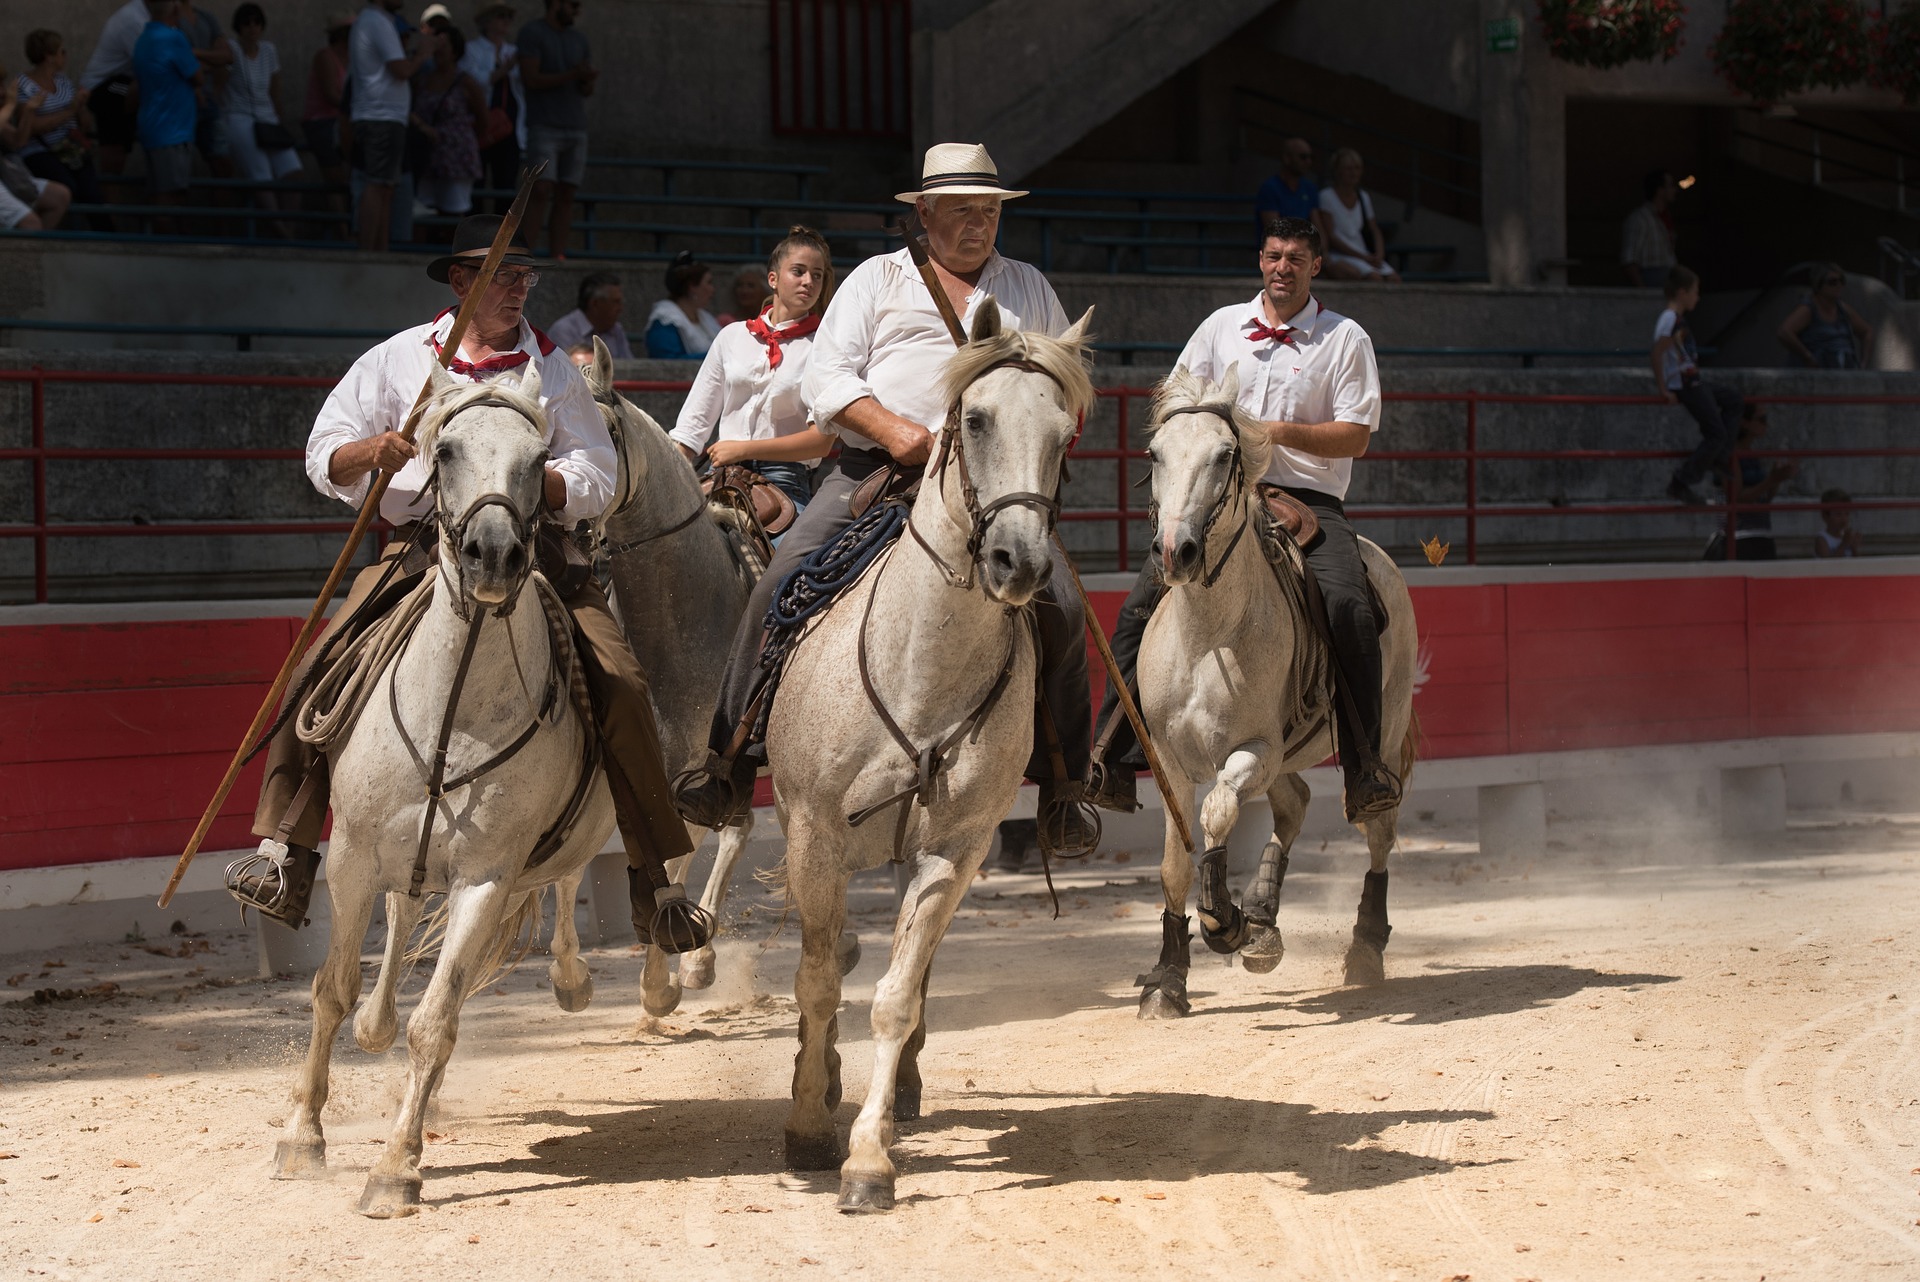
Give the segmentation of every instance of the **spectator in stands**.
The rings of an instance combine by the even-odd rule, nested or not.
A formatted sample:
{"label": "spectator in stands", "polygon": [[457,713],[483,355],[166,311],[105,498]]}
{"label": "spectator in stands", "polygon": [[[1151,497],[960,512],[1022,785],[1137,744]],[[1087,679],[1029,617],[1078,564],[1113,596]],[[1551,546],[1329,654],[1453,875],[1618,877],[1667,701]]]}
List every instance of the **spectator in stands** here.
{"label": "spectator in stands", "polygon": [[365,181],[357,213],[359,247],[369,250],[387,249],[395,190],[402,172],[411,99],[410,81],[428,59],[424,50],[408,55],[394,20],[402,0],[369,0],[355,21],[349,40],[350,96],[349,117],[352,125],[353,167]]}
{"label": "spectator in stands", "polygon": [[621,323],[624,304],[622,279],[613,272],[594,272],[583,278],[578,289],[576,309],[559,318],[547,331],[552,342],[567,347],[585,343],[591,353],[591,340],[595,335],[603,339],[615,359],[628,359],[633,355],[628,337]]}
{"label": "spectator in stands", "polygon": [[[17,153],[17,149],[31,137],[35,99],[23,100],[0,94],[0,228],[27,231],[51,230],[57,227],[68,207],[71,195],[64,186],[33,174]],[[4,73],[0,73],[0,83],[4,83]]]}
{"label": "spectator in stands", "polygon": [[1686,316],[1700,301],[1700,283],[1696,273],[1677,264],[1666,272],[1664,288],[1667,305],[1657,320],[1651,354],[1652,369],[1662,396],[1669,402],[1683,405],[1699,426],[1702,441],[1671,478],[1666,491],[1669,497],[1691,506],[1705,502],[1692,488],[1709,472],[1722,468],[1729,449],[1738,432],[1743,399],[1736,391],[1704,380],[1698,371],[1696,346]]}
{"label": "spectator in stands", "polygon": [[444,35],[453,30],[454,26],[451,11],[444,3],[431,3],[423,10],[419,25],[423,29],[438,35]]}
{"label": "spectator in stands", "polygon": [[80,78],[80,88],[87,93],[99,141],[99,169],[106,174],[117,175],[123,171],[136,136],[135,109],[133,99],[133,47],[150,19],[146,0],[128,0],[110,16]]}
{"label": "spectator in stands", "polygon": [[586,100],[593,93],[598,73],[591,60],[588,40],[575,26],[582,0],[545,0],[545,15],[523,26],[517,37],[518,58],[527,101],[527,165],[547,162],[546,174],[536,184],[525,216],[529,242],[538,252],[540,231],[545,230],[548,255],[564,262],[569,242],[574,196],[584,177],[588,151]]}
{"label": "spectator in stands", "polygon": [[[281,121],[278,108],[280,61],[276,46],[263,38],[267,23],[265,13],[258,3],[240,3],[232,17],[238,50],[227,81],[224,120],[226,139],[238,176],[257,183],[275,182],[299,173],[304,169],[297,153],[295,135]],[[253,198],[258,206],[271,210],[282,208],[281,200],[271,191],[256,191]],[[287,196],[284,208],[297,208],[297,197]]]}
{"label": "spectator in stands", "polygon": [[355,19],[351,11],[329,15],[326,21],[326,44],[316,52],[311,62],[302,114],[302,128],[307,146],[326,181],[337,184],[347,182],[347,171],[341,136],[341,123],[348,69],[350,35]]}
{"label": "spectator in stands", "polygon": [[[138,88],[137,135],[145,155],[154,201],[164,204],[182,204],[192,180],[193,149],[199,116],[198,93],[206,75],[189,39],[174,23],[180,8],[179,0],[147,0],[151,18],[135,45],[133,63]],[[166,230],[165,224],[156,220],[156,228]]]}
{"label": "spectator in stands", "polygon": [[[25,41],[25,52],[31,69],[20,77],[15,92],[25,114],[29,135],[18,151],[28,170],[36,177],[63,186],[82,203],[98,204],[104,201],[83,126],[83,113],[88,95],[66,76],[67,53],[61,34],[43,29],[30,32]],[[89,215],[89,224],[94,230],[112,231],[111,221],[103,215]]]}
{"label": "spectator in stands", "polygon": [[[1776,560],[1777,548],[1773,533],[1771,512],[1766,509],[1783,485],[1798,475],[1800,467],[1795,460],[1769,466],[1764,460],[1746,453],[1766,433],[1768,422],[1765,406],[1749,402],[1743,406],[1733,455],[1734,468],[1721,467],[1717,477],[1727,493],[1729,504],[1739,505],[1735,517],[1735,560]],[[1706,559],[1725,560],[1725,533],[1721,530],[1709,542]]]}
{"label": "spectator in stands", "polygon": [[1314,218],[1326,246],[1323,273],[1330,279],[1384,281],[1398,281],[1397,271],[1386,261],[1384,238],[1375,219],[1370,196],[1360,185],[1365,169],[1361,155],[1350,147],[1336,150],[1329,164],[1329,185],[1320,190]]}
{"label": "spectator in stands", "polygon": [[813,495],[809,461],[825,457],[837,442],[836,435],[816,428],[802,394],[802,381],[817,329],[832,291],[831,253],[824,239],[812,229],[795,225],[773,251],[760,279],[762,289],[771,289],[774,297],[766,312],[724,327],[707,353],[671,435],[690,462],[721,466],[739,463],[768,478],[803,510]]}
{"label": "spectator in stands", "polygon": [[568,356],[575,366],[583,369],[593,364],[596,356],[595,350],[591,342],[575,344],[567,349]]}
{"label": "spectator in stands", "polygon": [[727,312],[721,313],[716,318],[722,326],[758,316],[764,311],[770,299],[767,284],[767,270],[749,265],[736,273],[730,288],[731,309]]}
{"label": "spectator in stands", "polygon": [[[475,16],[479,38],[469,42],[461,68],[485,89],[488,109],[480,139],[484,185],[498,190],[516,190],[525,138],[525,98],[515,45],[510,41],[515,10],[505,3],[484,4]],[[511,198],[498,198],[495,213],[504,214]]]}
{"label": "spectator in stands", "polygon": [[1676,263],[1676,230],[1672,207],[1680,189],[1671,174],[1663,169],[1648,172],[1643,182],[1644,202],[1629,215],[1623,224],[1621,262],[1630,284],[1661,289]]}
{"label": "spectator in stands", "polygon": [[234,176],[233,151],[224,119],[224,106],[230,71],[235,59],[233,47],[226,39],[219,21],[212,13],[194,7],[192,0],[179,0],[174,25],[187,36],[203,72],[196,94],[197,107],[195,144],[214,177],[227,178]]}
{"label": "spectator in stands", "polygon": [[1812,288],[1807,297],[1786,316],[1776,334],[1784,346],[1808,366],[1825,369],[1860,369],[1866,366],[1866,354],[1871,351],[1873,327],[1844,300],[1845,272],[1835,263],[1815,263],[1808,274]]}
{"label": "spectator in stands", "polygon": [[429,28],[423,40],[432,62],[415,77],[411,123],[427,140],[428,147],[417,185],[417,197],[444,216],[463,217],[472,212],[472,190],[482,173],[478,131],[488,112],[484,92],[478,83],[460,68],[467,43],[459,31],[449,24],[442,33]]}
{"label": "spectator in stands", "polygon": [[1845,489],[1829,488],[1820,495],[1822,521],[1824,528],[1815,536],[1813,550],[1816,558],[1847,558],[1861,555],[1859,533],[1851,524],[1851,496]]}
{"label": "spectator in stands", "polygon": [[704,356],[720,328],[718,321],[707,309],[714,296],[715,288],[711,268],[695,259],[690,251],[682,251],[672,262],[665,275],[667,297],[657,302],[649,315],[644,337],[647,356],[658,359],[698,359]]}
{"label": "spectator in stands", "polygon": [[1313,149],[1306,139],[1295,136],[1283,141],[1281,169],[1261,186],[1256,197],[1256,235],[1263,229],[1268,221],[1275,218],[1295,218],[1312,222],[1319,207],[1320,188],[1313,178]]}

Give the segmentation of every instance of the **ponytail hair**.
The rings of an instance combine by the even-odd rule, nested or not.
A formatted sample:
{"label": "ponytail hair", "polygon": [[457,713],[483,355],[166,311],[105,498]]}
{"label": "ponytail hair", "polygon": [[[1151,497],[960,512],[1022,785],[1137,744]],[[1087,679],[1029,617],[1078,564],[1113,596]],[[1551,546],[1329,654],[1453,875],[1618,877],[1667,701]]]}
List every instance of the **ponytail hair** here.
{"label": "ponytail hair", "polygon": [[822,315],[832,297],[837,282],[831,248],[820,232],[806,226],[794,223],[784,238],[775,245],[769,256],[768,263],[769,272],[777,273],[788,255],[799,248],[813,248],[821,254],[826,269],[820,293],[809,314]]}

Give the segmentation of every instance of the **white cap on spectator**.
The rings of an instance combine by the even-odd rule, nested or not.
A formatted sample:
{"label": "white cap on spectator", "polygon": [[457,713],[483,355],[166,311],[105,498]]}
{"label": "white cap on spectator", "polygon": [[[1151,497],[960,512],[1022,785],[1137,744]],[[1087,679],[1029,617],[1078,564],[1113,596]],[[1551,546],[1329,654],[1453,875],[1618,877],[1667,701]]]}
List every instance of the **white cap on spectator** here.
{"label": "white cap on spectator", "polygon": [[445,19],[451,24],[453,20],[451,12],[444,3],[434,3],[427,6],[422,14],[419,25],[423,27],[432,22],[436,17]]}

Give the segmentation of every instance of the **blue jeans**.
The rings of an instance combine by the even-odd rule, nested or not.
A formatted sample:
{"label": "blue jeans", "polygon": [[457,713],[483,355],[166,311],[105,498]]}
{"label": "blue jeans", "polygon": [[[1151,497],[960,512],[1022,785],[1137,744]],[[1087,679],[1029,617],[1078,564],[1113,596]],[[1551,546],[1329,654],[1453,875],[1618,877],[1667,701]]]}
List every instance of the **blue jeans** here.
{"label": "blue jeans", "polygon": [[810,467],[805,462],[746,460],[743,465],[763,476],[787,494],[795,503],[797,511],[804,511],[812,497],[812,476]]}

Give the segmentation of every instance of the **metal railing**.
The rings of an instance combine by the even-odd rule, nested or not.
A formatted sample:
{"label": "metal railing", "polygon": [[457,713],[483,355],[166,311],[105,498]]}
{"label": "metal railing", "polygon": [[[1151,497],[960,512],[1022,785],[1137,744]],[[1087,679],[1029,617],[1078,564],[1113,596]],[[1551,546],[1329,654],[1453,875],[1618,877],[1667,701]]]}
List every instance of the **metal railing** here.
{"label": "metal railing", "polygon": [[[1909,152],[1892,143],[1868,137],[1797,116],[1762,118],[1765,126],[1796,128],[1807,133],[1806,145],[1790,143],[1736,123],[1731,137],[1808,161],[1807,177],[1813,186],[1841,189],[1862,199],[1870,199],[1869,193],[1875,188],[1889,188],[1888,206],[1897,212],[1907,213],[1907,182],[1910,169],[1920,174],[1920,153]],[[1838,151],[1829,139],[1844,144]],[[1861,156],[1875,163],[1861,163]]]}
{"label": "metal railing", "polygon": [[[116,384],[269,388],[332,388],[335,380],[319,377],[230,375],[86,370],[0,370],[0,384],[27,384],[31,398],[29,446],[0,449],[0,461],[30,464],[30,520],[0,524],[0,539],[28,539],[33,547],[33,600],[49,600],[48,546],[53,539],[138,537],[304,535],[347,531],[353,523],[344,519],[253,521],[58,522],[52,519],[48,498],[48,465],[59,462],[231,461],[300,461],[300,449],[71,447],[51,446],[46,439],[46,396],[50,385]],[[1491,405],[1648,407],[1666,404],[1656,397],[1464,392],[1386,392],[1389,403],[1458,405],[1462,413],[1462,445],[1445,449],[1371,450],[1358,461],[1366,465],[1420,462],[1455,463],[1462,467],[1462,502],[1408,505],[1354,504],[1346,510],[1352,520],[1457,519],[1464,522],[1464,562],[1479,563],[1480,522],[1487,519],[1698,514],[1704,510],[1671,503],[1490,503],[1481,501],[1480,466],[1500,462],[1628,462],[1681,460],[1686,451],[1594,449],[1550,450],[1482,449],[1479,444],[1480,408]],[[1148,519],[1147,498],[1134,489],[1147,454],[1136,445],[1136,402],[1152,396],[1151,386],[1099,388],[1099,400],[1115,404],[1112,445],[1080,445],[1073,458],[1115,464],[1114,505],[1109,508],[1072,507],[1061,512],[1062,522],[1112,524],[1116,565],[1132,568],[1131,523]],[[1920,459],[1920,447],[1813,448],[1737,451],[1728,465],[1736,474],[1741,457],[1791,459]],[[1757,402],[1814,406],[1920,405],[1920,395],[1768,396],[1750,398]],[[1744,513],[1817,511],[1822,505],[1812,501],[1719,504],[1727,535],[1727,556],[1736,554],[1738,518]],[[617,382],[624,392],[682,394],[692,385],[679,379]],[[1856,510],[1920,510],[1920,498],[1851,499]]]}

